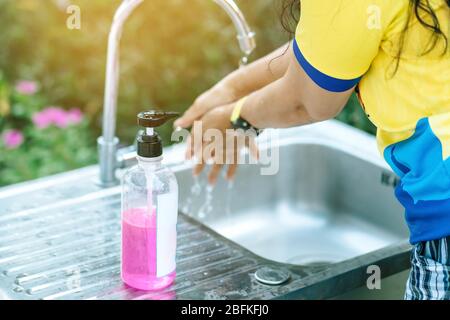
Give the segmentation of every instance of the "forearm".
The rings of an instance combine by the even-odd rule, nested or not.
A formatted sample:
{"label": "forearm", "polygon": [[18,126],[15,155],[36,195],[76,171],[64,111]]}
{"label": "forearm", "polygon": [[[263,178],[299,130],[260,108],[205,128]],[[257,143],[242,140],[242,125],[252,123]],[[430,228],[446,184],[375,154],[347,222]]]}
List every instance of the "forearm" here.
{"label": "forearm", "polygon": [[249,94],[254,91],[258,90],[279,79],[285,74],[289,64],[289,55],[285,53],[289,51],[288,46],[292,44],[285,44],[276,50],[244,67],[238,69],[227,76],[223,79],[223,83],[232,88],[238,98]]}
{"label": "forearm", "polygon": [[340,93],[331,92],[321,88],[314,83],[299,65],[291,51],[287,56],[290,57],[288,69],[282,77],[249,95],[244,104],[241,111],[241,117],[257,128],[283,128],[302,125],[322,121],[333,118],[342,110],[351,94],[353,89]]}
{"label": "forearm", "polygon": [[261,129],[268,128],[285,128],[317,122],[309,114],[299,98],[294,98],[288,93],[283,79],[280,79],[249,95],[241,112],[241,117],[245,119],[254,126]]}

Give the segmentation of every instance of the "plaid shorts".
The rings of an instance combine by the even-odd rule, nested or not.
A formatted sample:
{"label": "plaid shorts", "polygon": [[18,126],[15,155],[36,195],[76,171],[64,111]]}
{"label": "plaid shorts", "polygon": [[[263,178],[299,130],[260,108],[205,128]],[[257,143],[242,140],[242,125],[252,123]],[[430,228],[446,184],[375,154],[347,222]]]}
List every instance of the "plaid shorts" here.
{"label": "plaid shorts", "polygon": [[419,243],[414,246],[411,256],[411,270],[406,289],[405,300],[450,300],[450,237],[438,240],[428,241]]}

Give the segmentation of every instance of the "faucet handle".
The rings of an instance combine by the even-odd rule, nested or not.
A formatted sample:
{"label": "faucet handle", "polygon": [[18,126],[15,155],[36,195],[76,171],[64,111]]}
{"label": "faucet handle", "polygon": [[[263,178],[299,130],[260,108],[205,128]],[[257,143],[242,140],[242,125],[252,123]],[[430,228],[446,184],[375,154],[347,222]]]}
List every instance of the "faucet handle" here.
{"label": "faucet handle", "polygon": [[162,125],[171,119],[176,118],[181,114],[177,112],[168,112],[156,111],[150,110],[152,111],[147,111],[139,113],[137,116],[137,121],[138,125],[144,127],[149,128],[153,128],[158,127]]}

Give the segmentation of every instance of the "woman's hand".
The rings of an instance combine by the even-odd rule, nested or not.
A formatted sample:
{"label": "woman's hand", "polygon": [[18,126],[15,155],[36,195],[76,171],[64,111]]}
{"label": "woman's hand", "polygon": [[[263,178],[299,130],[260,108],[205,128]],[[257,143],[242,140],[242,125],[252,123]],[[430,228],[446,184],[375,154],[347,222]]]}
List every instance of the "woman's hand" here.
{"label": "woman's hand", "polygon": [[259,59],[244,67],[237,69],[228,75],[212,88],[199,96],[185,114],[174,123],[175,127],[189,128],[195,120],[199,119],[206,113],[214,108],[232,103],[249,94],[281,78],[285,73],[289,64],[289,55],[284,54],[288,48],[285,44],[273,52]]}
{"label": "woman's hand", "polygon": [[[199,175],[204,168],[206,163],[211,164],[211,169],[208,175],[208,183],[215,184],[222,167],[227,163],[228,169],[225,177],[229,180],[234,178],[236,171],[238,162],[239,154],[244,147],[249,148],[251,156],[258,158],[258,153],[254,137],[247,134],[243,139],[238,139],[238,132],[231,128],[230,119],[235,103],[214,108],[206,113],[200,120],[202,126],[194,125],[188,144],[187,157],[190,158],[195,157],[197,163],[194,167],[193,171],[194,175]],[[221,138],[221,143],[216,140]],[[244,144],[237,142],[244,141]],[[226,146],[233,146],[228,148]]]}
{"label": "woman's hand", "polygon": [[191,127],[194,121],[199,119],[208,112],[213,109],[217,107],[226,105],[236,101],[240,98],[237,95],[234,88],[230,85],[224,79],[218,83],[213,87],[199,96],[184,114],[184,115],[175,121],[174,126],[176,127],[187,128]]}

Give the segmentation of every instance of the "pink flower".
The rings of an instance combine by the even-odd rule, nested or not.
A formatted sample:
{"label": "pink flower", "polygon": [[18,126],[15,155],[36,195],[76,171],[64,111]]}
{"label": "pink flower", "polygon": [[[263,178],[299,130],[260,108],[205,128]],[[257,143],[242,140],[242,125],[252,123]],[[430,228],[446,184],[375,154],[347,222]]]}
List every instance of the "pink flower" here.
{"label": "pink flower", "polygon": [[16,84],[15,89],[17,92],[23,95],[31,95],[35,94],[38,90],[38,86],[37,82],[31,81],[24,80],[20,81]]}
{"label": "pink flower", "polygon": [[61,108],[57,107],[49,107],[39,112],[34,114],[32,120],[36,127],[43,129],[51,125],[54,125],[60,128],[65,128],[69,125],[77,124],[82,121],[83,115],[80,109],[73,109],[66,111]]}
{"label": "pink flower", "polygon": [[32,118],[34,124],[37,128],[42,129],[46,128],[53,123],[52,122],[52,121],[44,111],[43,112],[39,112],[34,114]]}
{"label": "pink flower", "polygon": [[23,143],[24,139],[24,137],[21,131],[13,129],[14,130],[9,130],[5,131],[3,137],[3,141],[5,145],[8,149],[13,149],[18,147]]}
{"label": "pink flower", "polygon": [[83,114],[81,110],[77,108],[73,108],[67,112],[67,118],[69,123],[72,124],[76,124],[80,123],[83,119]]}
{"label": "pink flower", "polygon": [[45,110],[44,111],[51,122],[53,124],[60,128],[66,128],[68,124],[68,119],[67,114],[63,109],[56,107],[50,107]]}

